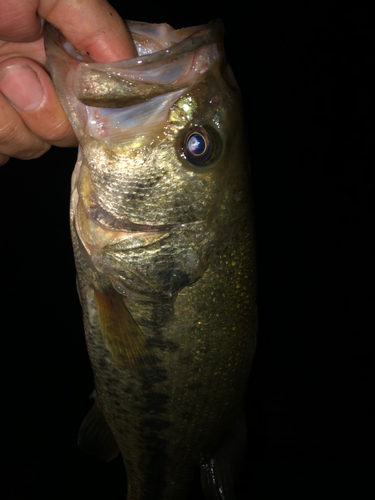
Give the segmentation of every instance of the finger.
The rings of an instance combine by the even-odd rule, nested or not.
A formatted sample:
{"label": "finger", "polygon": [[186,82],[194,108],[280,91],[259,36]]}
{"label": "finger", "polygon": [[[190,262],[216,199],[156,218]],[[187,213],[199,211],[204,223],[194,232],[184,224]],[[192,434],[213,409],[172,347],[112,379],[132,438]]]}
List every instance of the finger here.
{"label": "finger", "polygon": [[89,52],[92,59],[98,62],[108,62],[131,58],[137,55],[132,38],[124,23],[114,8],[106,0],[30,0],[24,3],[17,0],[0,0],[0,17],[1,21],[0,34],[0,40],[19,42],[28,42],[36,40],[41,36],[42,30],[41,18],[45,19],[58,27],[63,34],[76,48],[83,55]]}
{"label": "finger", "polygon": [[114,8],[106,0],[59,0],[54,2],[41,0],[38,12],[40,16],[55,25],[82,55],[87,54],[96,62],[107,62],[121,60],[137,56],[137,53],[132,38],[124,23]]}
{"label": "finger", "polygon": [[36,40],[41,36],[42,30],[42,23],[37,11],[39,0],[33,0],[26,2],[22,2],[18,0],[1,0],[0,5],[0,17],[1,21],[0,32],[0,39],[6,41],[29,42]]}
{"label": "finger", "polygon": [[0,96],[0,114],[1,118],[0,131],[0,149],[2,158],[10,156],[22,159],[31,159],[39,157],[49,149],[50,145],[44,142],[27,128],[22,119],[17,112],[1,93]]}
{"label": "finger", "polygon": [[0,42],[0,62],[4,60],[8,59],[12,57],[26,57],[30,59],[33,59],[44,65],[46,64],[46,57],[43,37],[33,42],[27,43],[8,42]]}
{"label": "finger", "polygon": [[[26,58],[19,57],[6,60],[0,63],[0,87],[2,102],[0,133],[0,149],[1,153],[22,158],[39,156],[48,149],[50,144],[63,147],[70,146],[75,146],[77,142],[74,133],[57,97],[51,80],[42,67],[36,62]],[[17,146],[17,136],[21,146]]]}

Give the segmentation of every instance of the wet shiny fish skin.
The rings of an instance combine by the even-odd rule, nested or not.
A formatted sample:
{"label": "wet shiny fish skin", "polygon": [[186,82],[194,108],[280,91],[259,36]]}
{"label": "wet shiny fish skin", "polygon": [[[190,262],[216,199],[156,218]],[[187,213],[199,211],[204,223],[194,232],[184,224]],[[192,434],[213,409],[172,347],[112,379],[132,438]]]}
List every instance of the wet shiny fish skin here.
{"label": "wet shiny fish skin", "polygon": [[[44,27],[48,65],[60,99],[71,121],[80,143],[79,157],[72,178],[71,229],[86,340],[96,385],[96,405],[110,428],[125,463],[128,482],[127,500],[182,500],[188,496],[190,482],[196,468],[201,464],[203,485],[209,498],[215,498],[215,484],[224,483],[225,498],[232,500],[231,465],[222,450],[240,439],[237,434],[246,383],[255,349],[257,324],[253,222],[249,186],[248,160],[242,121],[240,93],[224,54],[222,42],[223,30],[220,22],[179,30],[163,25],[128,22],[140,57],[118,63],[96,64],[78,56],[58,31],[46,23]],[[211,154],[202,164],[188,151],[186,139],[192,133],[207,133]],[[116,455],[112,450],[99,450],[96,454],[107,460]],[[81,430],[85,441],[91,439],[85,429]]]}

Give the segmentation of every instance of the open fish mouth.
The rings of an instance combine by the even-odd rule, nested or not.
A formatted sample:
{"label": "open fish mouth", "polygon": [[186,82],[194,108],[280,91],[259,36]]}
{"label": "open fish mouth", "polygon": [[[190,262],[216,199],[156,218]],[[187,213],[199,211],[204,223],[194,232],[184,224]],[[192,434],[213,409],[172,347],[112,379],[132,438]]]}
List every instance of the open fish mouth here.
{"label": "open fish mouth", "polygon": [[[197,79],[197,75],[201,75],[209,68],[210,60],[218,57],[216,44],[222,40],[223,34],[223,24],[219,19],[206,25],[176,30],[166,24],[155,25],[154,40],[150,36],[148,27],[147,34],[143,35],[139,23],[127,22],[131,31],[134,26],[137,30],[134,39],[139,56],[110,66],[101,64],[81,64],[77,73],[75,85],[76,94],[80,101],[88,105],[100,107],[121,107],[134,104],[139,101],[184,88]],[[106,83],[105,94],[100,83],[103,73],[112,77]]]}
{"label": "open fish mouth", "polygon": [[218,59],[224,32],[223,23],[218,19],[204,25],[175,30],[166,23],[152,25],[138,22],[126,21],[132,34],[139,57],[112,63],[94,63],[88,55],[80,56],[58,29],[51,25],[47,26],[45,31],[46,43],[49,52],[53,52],[54,46],[64,51],[75,63],[71,62],[73,71],[67,79],[79,100],[85,105],[106,108],[120,108],[133,105],[148,99],[187,87],[199,76],[207,71],[212,61]]}

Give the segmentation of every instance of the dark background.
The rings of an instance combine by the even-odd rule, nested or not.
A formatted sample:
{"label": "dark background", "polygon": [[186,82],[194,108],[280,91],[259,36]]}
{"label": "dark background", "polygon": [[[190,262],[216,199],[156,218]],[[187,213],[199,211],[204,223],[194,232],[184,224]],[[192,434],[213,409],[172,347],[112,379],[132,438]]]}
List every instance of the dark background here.
{"label": "dark background", "polygon": [[[175,27],[201,24],[218,17],[224,20],[227,32],[225,42],[227,53],[242,90],[251,158],[257,227],[260,330],[259,344],[245,400],[249,434],[249,452],[245,465],[244,480],[237,499],[330,499],[344,494],[364,499],[374,488],[374,340],[374,149],[374,29],[367,5],[352,1],[352,7],[336,7],[332,2],[306,1],[281,1],[229,2],[224,8],[205,0],[198,2],[157,2],[157,6],[115,3],[123,18],[154,22],[168,22]],[[120,460],[106,465],[79,452],[76,442],[77,430],[91,403],[88,398],[93,388],[91,370],[85,348],[80,307],[77,296],[68,220],[70,177],[77,151],[54,148],[40,159],[29,161],[12,160],[0,169],[1,259],[1,396],[2,440],[0,450],[1,500],[60,500],[73,497],[125,499],[123,466]]]}

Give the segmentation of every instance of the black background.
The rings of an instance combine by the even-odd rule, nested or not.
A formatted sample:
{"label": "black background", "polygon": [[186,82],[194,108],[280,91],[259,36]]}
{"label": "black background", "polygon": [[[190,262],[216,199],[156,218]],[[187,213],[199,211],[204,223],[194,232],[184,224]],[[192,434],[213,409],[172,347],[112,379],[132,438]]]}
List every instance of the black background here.
{"label": "black background", "polygon": [[[230,2],[222,7],[205,0],[198,2],[157,2],[154,7],[118,2],[116,6],[124,18],[153,22],[169,22],[174,28],[204,23],[219,16],[226,23],[226,50],[242,91],[251,158],[257,229],[260,330],[259,344],[245,400],[249,434],[249,452],[245,465],[244,480],[237,499],[315,498],[328,499],[344,494],[365,498],[373,491],[374,441],[374,291],[374,119],[374,33],[370,8],[353,1],[351,7],[335,6],[332,2],[294,1]],[[121,459],[105,465],[79,452],[76,442],[77,430],[91,403],[88,398],[93,388],[91,370],[85,348],[80,307],[76,293],[74,265],[70,241],[68,217],[70,178],[77,151],[54,148],[40,159],[29,161],[11,160],[0,169],[1,237],[1,407],[2,425],[0,498],[4,500],[60,500],[73,497],[125,499],[124,473]]]}

